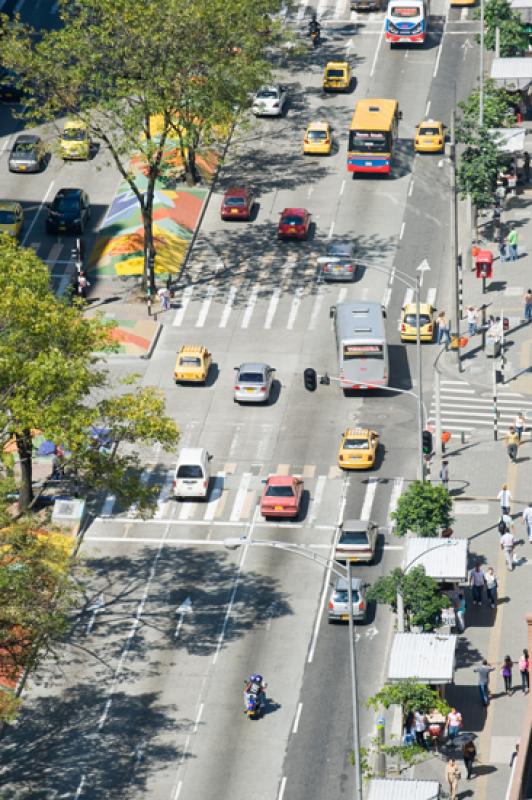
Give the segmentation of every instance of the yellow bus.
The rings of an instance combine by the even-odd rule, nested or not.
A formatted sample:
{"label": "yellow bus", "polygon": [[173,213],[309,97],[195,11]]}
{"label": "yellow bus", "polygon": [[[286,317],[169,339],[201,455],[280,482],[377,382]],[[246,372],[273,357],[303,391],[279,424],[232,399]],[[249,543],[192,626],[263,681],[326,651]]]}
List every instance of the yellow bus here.
{"label": "yellow bus", "polygon": [[348,155],[347,164],[348,171],[355,173],[376,173],[389,174],[391,170],[391,164],[394,146],[398,136],[398,124],[403,115],[399,110],[398,101],[389,99],[362,99],[356,104],[349,131]]}

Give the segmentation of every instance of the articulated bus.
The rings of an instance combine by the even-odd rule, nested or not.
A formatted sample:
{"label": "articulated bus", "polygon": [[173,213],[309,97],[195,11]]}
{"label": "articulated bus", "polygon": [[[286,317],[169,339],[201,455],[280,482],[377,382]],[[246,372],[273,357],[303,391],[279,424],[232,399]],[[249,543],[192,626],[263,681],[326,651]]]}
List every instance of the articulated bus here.
{"label": "articulated bus", "polygon": [[429,19],[429,0],[389,0],[387,10],[385,22],[385,38],[391,44],[400,43],[423,44],[427,35]]}
{"label": "articulated bus", "polygon": [[382,307],[378,302],[362,301],[338,303],[333,309],[338,357],[340,386],[345,390],[374,388],[388,385],[389,371],[388,352]]}
{"label": "articulated bus", "polygon": [[402,116],[398,106],[397,100],[385,99],[362,99],[356,105],[349,132],[348,154],[347,165],[348,171],[356,173],[376,173],[389,174],[391,170],[391,163],[394,145],[398,135],[398,123]]}

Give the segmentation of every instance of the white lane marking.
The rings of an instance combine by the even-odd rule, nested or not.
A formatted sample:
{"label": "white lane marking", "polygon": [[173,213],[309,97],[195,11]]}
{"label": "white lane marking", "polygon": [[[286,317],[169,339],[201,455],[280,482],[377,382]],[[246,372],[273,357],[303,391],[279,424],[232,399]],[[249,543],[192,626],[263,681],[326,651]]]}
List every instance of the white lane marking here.
{"label": "white lane marking", "polygon": [[102,508],[101,515],[103,517],[109,517],[111,516],[117,499],[115,494],[110,493],[106,497]]}
{"label": "white lane marking", "polygon": [[[336,0],[335,8],[333,14],[333,18],[339,19],[343,19],[344,9],[346,4],[346,0]],[[351,42],[352,45],[352,39]]]}
{"label": "white lane marking", "polygon": [[81,777],[80,782],[77,788],[77,790],[75,796],[75,800],[80,797],[85,783],[86,777],[85,773],[83,773]]}
{"label": "white lane marking", "polygon": [[360,516],[361,520],[369,520],[378,484],[379,479],[375,477],[370,477],[367,484],[366,491]]}
{"label": "white lane marking", "polygon": [[403,307],[413,302],[414,290],[412,287],[410,287],[406,289],[403,302]]}
{"label": "white lane marking", "polygon": [[468,15],[468,11],[467,7],[462,7],[460,17],[462,21],[468,20],[467,19]]}
{"label": "white lane marking", "polygon": [[241,324],[241,328],[248,328],[257,301],[259,289],[256,285],[252,290],[248,300]]}
{"label": "white lane marking", "polygon": [[182,789],[183,783],[183,781],[179,781],[177,785],[176,790],[173,796],[172,800],[178,800],[179,797]]}
{"label": "white lane marking", "polygon": [[168,511],[169,501],[171,491],[174,477],[174,470],[172,469],[167,471],[164,481],[162,485],[159,497],[157,501],[157,508],[154,515],[155,518],[163,518]]}
{"label": "white lane marking", "polygon": [[278,306],[282,291],[280,287],[277,287],[273,290],[269,305],[268,306],[264,328],[268,330],[271,329],[272,323]]}
{"label": "white lane marking", "polygon": [[323,303],[323,298],[324,290],[323,286],[318,286],[316,292],[315,299],[309,321],[309,330],[314,330],[316,326],[318,317]]}
{"label": "white lane marking", "polygon": [[297,708],[295,717],[292,730],[292,733],[295,734],[297,733],[303,705],[301,701]]}
{"label": "white lane marking", "polygon": [[243,473],[230,516],[229,521],[232,522],[237,522],[240,518],[251,480],[253,474],[249,473]]}
{"label": "white lane marking", "polygon": [[185,313],[192,297],[193,291],[193,286],[186,286],[182,292],[181,303],[181,307],[177,310],[172,324],[177,327],[181,325],[183,321]]}
{"label": "white lane marking", "polygon": [[347,294],[347,289],[346,287],[342,287],[339,291],[337,301],[337,303],[341,303],[344,301]]}
{"label": "white lane marking", "polygon": [[222,471],[217,473],[213,481],[213,485],[210,493],[206,511],[203,519],[209,521],[214,519],[219,502],[222,495],[224,486],[225,472]]}
{"label": "white lane marking", "polygon": [[388,512],[387,526],[390,533],[394,531],[395,523],[390,515],[396,510],[399,497],[402,494],[404,482],[404,478],[400,477],[395,479],[391,494]]}
{"label": "white lane marking", "polygon": [[[152,467],[147,467],[142,471],[141,475],[140,480],[143,486],[147,484],[151,475],[152,471]],[[126,513],[126,517],[128,518],[132,517],[133,519],[136,515],[138,510],[138,504],[139,503],[135,502],[131,504]]]}
{"label": "white lane marking", "polygon": [[427,304],[434,306],[435,304],[437,289],[434,287],[432,287],[427,290],[427,298],[426,300]]}
{"label": "white lane marking", "polygon": [[306,10],[308,3],[304,0],[300,5],[298,10],[297,17],[298,20],[302,20],[305,16]]}
{"label": "white lane marking", "polygon": [[287,324],[287,329],[292,330],[294,326],[301,302],[304,292],[304,287],[296,287],[292,301]]}
{"label": "white lane marking", "polygon": [[331,223],[327,239],[333,238],[332,237],[334,230],[335,224],[334,219]]}
{"label": "white lane marking", "polygon": [[25,246],[31,234],[37,220],[41,212],[44,208],[47,202],[48,197],[56,181],[52,180],[36,212],[26,233],[21,242],[21,246]]}
{"label": "white lane marking", "polygon": [[425,113],[425,117],[428,117],[430,110],[431,102],[430,98],[427,103]]}
{"label": "white lane marking", "polygon": [[437,56],[433,73],[433,78],[435,78],[437,74],[443,46],[445,31],[445,26],[444,26],[441,37],[440,43],[438,47],[438,49]]}
{"label": "white lane marking", "polygon": [[391,298],[392,288],[388,286],[385,290],[383,297],[382,304],[382,305],[386,311],[387,309]]}
{"label": "white lane marking", "polygon": [[345,179],[343,179],[340,187],[339,194],[341,196],[343,195],[345,188],[346,183]]}
{"label": "white lane marking", "polygon": [[399,240],[402,240],[404,233],[405,227],[405,223],[403,220],[401,227],[399,236]]}
{"label": "white lane marking", "polygon": [[283,798],[286,786],[287,779],[286,776],[283,776],[280,786],[277,800],[283,800]]}
{"label": "white lane marking", "polygon": [[414,186],[414,179],[412,179],[409,186],[408,195],[410,197],[412,195]]}
{"label": "white lane marking", "polygon": [[214,286],[208,285],[207,292],[202,304],[197,320],[194,327],[203,327],[205,323],[215,291]]}
{"label": "white lane marking", "polygon": [[194,726],[193,732],[197,734],[199,724],[203,711],[204,707],[204,703],[202,702],[199,707]]}
{"label": "white lane marking", "polygon": [[322,475],[317,478],[316,486],[314,491],[314,495],[312,507],[309,517],[309,525],[313,522],[316,517],[318,509],[322,499],[327,479],[328,476]]}
{"label": "white lane marking", "polygon": [[379,38],[374,57],[370,73],[370,77],[373,77],[375,70],[378,57],[381,46],[383,40],[385,27],[385,23],[384,21],[379,35]]}
{"label": "white lane marking", "polygon": [[179,519],[182,521],[188,521],[193,515],[198,506],[198,503],[188,500],[182,502],[179,514]]}
{"label": "white lane marking", "polygon": [[233,308],[234,301],[237,293],[237,288],[232,286],[229,290],[229,294],[225,305],[219,325],[220,328],[224,328],[226,327]]}
{"label": "white lane marking", "polygon": [[317,14],[318,19],[322,17],[327,8],[328,0],[319,0],[316,12]]}

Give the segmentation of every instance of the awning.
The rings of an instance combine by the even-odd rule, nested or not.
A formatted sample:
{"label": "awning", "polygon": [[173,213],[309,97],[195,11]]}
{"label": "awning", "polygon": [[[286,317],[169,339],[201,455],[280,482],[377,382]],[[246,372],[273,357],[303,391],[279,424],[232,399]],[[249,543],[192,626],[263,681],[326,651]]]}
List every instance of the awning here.
{"label": "awning", "polygon": [[395,633],[390,654],[388,670],[388,682],[395,682],[414,677],[419,683],[436,684],[445,684],[452,683],[454,679],[456,636],[437,633]]}
{"label": "awning", "polygon": [[407,571],[418,566],[423,566],[427,575],[437,581],[463,582],[467,576],[468,539],[447,539],[442,541],[431,537],[415,537],[406,539],[406,551],[404,563],[409,566]]}
{"label": "awning", "polygon": [[440,796],[440,785],[439,781],[423,780],[395,779],[382,778],[372,778],[369,783],[369,792],[367,800],[439,800]]}
{"label": "awning", "polygon": [[510,91],[524,90],[528,88],[532,81],[532,59],[525,57],[516,57],[514,58],[494,58],[491,67],[490,78],[494,80],[496,85],[505,88]]}
{"label": "awning", "polygon": [[525,152],[525,143],[526,129],[518,127],[520,128],[493,128],[489,129],[490,134],[498,134],[498,146],[503,152],[513,154],[519,154]]}

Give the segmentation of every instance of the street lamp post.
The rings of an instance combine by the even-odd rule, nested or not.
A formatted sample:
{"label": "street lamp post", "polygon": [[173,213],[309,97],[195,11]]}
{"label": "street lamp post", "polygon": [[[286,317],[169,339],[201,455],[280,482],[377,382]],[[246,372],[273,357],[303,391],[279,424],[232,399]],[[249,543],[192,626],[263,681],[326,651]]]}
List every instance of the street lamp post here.
{"label": "street lamp post", "polygon": [[[433,547],[426,550],[422,553],[417,554],[403,569],[404,576],[416,561],[429,553],[441,548],[453,546],[456,544],[456,540],[447,539]],[[397,605],[398,627],[398,632],[404,632],[404,599],[399,589],[397,592]]]}
{"label": "street lamp post", "polygon": [[282,550],[296,554],[308,559],[327,569],[337,577],[347,580],[349,622],[348,626],[349,640],[349,653],[351,680],[352,715],[353,735],[353,749],[355,764],[355,800],[363,800],[362,791],[362,778],[360,752],[360,738],[358,714],[357,680],[356,663],[356,644],[354,627],[351,562],[347,561],[347,566],[343,569],[340,564],[331,559],[324,557],[304,546],[281,541],[249,539],[248,537],[234,538],[224,538],[224,547],[234,550],[244,545],[268,547]]}

